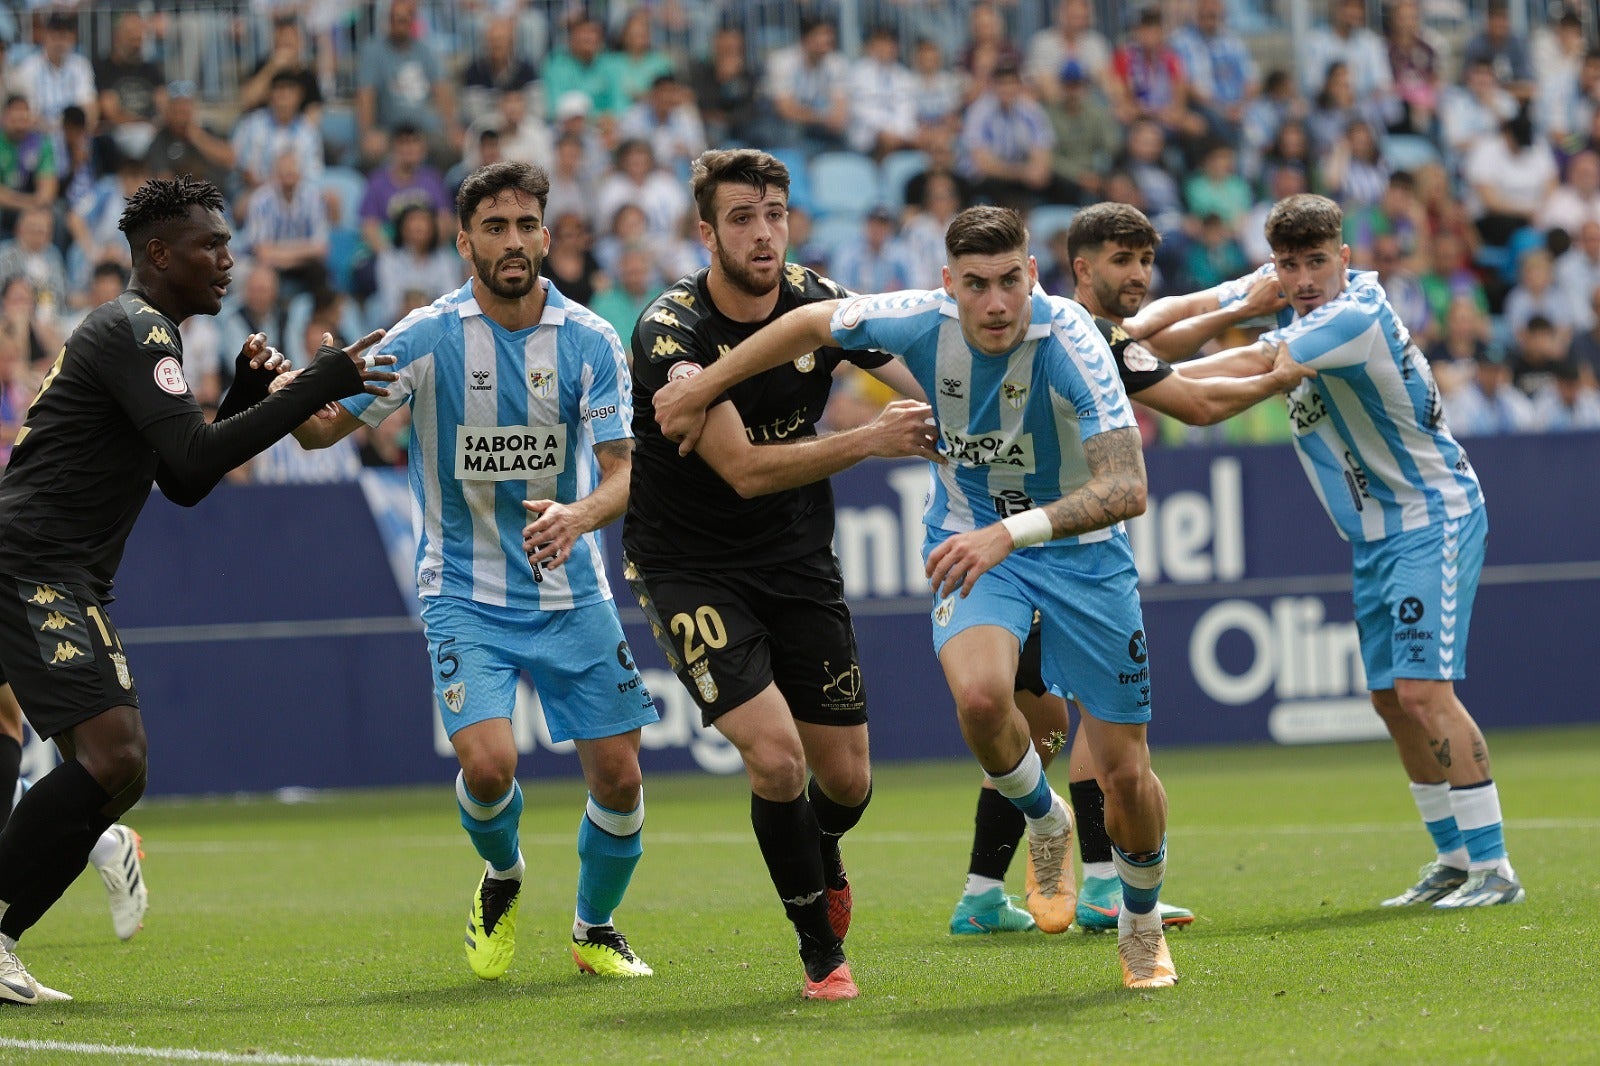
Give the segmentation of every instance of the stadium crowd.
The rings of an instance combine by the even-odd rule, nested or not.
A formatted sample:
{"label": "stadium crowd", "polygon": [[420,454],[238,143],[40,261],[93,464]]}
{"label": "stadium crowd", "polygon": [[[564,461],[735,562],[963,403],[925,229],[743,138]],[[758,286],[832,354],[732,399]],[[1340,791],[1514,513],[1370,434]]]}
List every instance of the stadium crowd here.
{"label": "stadium crowd", "polygon": [[[707,146],[751,145],[776,152],[792,169],[791,255],[858,292],[939,286],[945,223],[972,202],[1002,203],[1026,211],[1046,290],[1071,293],[1064,234],[1074,208],[1108,198],[1141,207],[1162,234],[1154,296],[1217,285],[1270,258],[1261,227],[1270,204],[1297,191],[1320,191],[1342,204],[1355,268],[1373,270],[1431,363],[1457,435],[1600,428],[1600,53],[1593,7],[1560,8],[1522,37],[1501,0],[1454,24],[1430,25],[1416,0],[1312,2],[1321,22],[1299,41],[1237,32],[1232,21],[1260,22],[1247,0],[1181,0],[1124,14],[1120,32],[1101,33],[1091,3],[861,1],[860,49],[845,53],[835,7],[690,0],[592,6],[506,0],[450,5],[423,0],[240,0],[237,10],[9,3],[0,18],[0,462],[68,331],[127,282],[128,250],[116,225],[128,195],[148,177],[192,172],[226,189],[235,235],[235,284],[222,314],[184,323],[185,370],[202,405],[217,402],[244,337],[261,330],[301,365],[325,332],[349,341],[458,285],[467,275],[455,248],[454,189],[475,166],[505,158],[539,163],[550,171],[548,274],[568,297],[590,306],[624,336],[665,284],[707,262],[686,182],[690,161]],[[397,417],[319,453],[282,441],[238,476],[260,481],[341,479],[368,465],[404,464],[407,428]],[[1195,430],[1140,409],[1145,442],[1286,440],[1283,405],[1265,404],[1221,426]],[[859,424],[887,398],[874,381],[852,377],[829,411],[835,426]]]}

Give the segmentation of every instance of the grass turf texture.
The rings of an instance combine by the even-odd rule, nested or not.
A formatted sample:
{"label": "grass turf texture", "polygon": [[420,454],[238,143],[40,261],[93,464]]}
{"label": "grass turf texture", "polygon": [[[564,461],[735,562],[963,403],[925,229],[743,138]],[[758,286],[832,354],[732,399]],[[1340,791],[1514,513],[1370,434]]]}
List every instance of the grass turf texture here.
{"label": "grass turf texture", "polygon": [[[1167,896],[1197,911],[1196,924],[1170,937],[1182,983],[1155,994],[1123,991],[1111,935],[949,937],[945,927],[964,875],[977,773],[970,763],[880,765],[873,805],[844,848],[856,895],[849,950],[863,998],[848,1004],[802,1003],[795,945],[749,833],[745,780],[658,776],[649,781],[645,855],[617,922],[658,976],[632,982],[580,976],[568,955],[582,784],[526,781],[523,847],[528,861],[516,961],[500,982],[479,982],[468,970],[460,943],[480,865],[460,830],[449,788],[324,795],[304,806],[261,801],[145,805],[128,818],[144,834],[152,905],[143,933],[126,945],[113,938],[99,880],[89,871],[20,946],[35,976],[78,997],[73,1005],[0,1009],[0,1038],[278,1055],[488,1063],[562,1061],[980,1061],[1036,1057],[1141,1062],[1594,1062],[1600,886],[1600,727],[1500,734],[1491,738],[1513,857],[1530,895],[1525,905],[1453,913],[1376,906],[1409,884],[1431,850],[1388,745],[1157,751],[1172,810]],[[82,1054],[0,1044],[0,1061],[86,1062]]]}

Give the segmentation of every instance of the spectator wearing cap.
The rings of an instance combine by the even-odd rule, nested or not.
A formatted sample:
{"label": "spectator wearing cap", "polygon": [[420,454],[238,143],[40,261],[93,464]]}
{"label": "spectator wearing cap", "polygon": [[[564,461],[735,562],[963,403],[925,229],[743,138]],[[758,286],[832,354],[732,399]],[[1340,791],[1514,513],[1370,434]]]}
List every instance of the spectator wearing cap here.
{"label": "spectator wearing cap", "polygon": [[581,14],[569,25],[566,47],[553,52],[546,61],[543,81],[546,100],[554,118],[557,105],[574,92],[583,94],[589,101],[590,113],[610,123],[631,103],[622,89],[618,60],[615,54],[604,51],[604,36],[600,22],[586,14]]}
{"label": "spectator wearing cap", "polygon": [[640,139],[649,143],[655,158],[662,167],[687,176],[690,164],[707,148],[706,132],[686,86],[674,73],[667,71],[658,75],[644,98],[631,105],[618,123],[617,134],[624,139]]}
{"label": "spectator wearing cap", "polygon": [[1538,427],[1531,400],[1512,385],[1512,372],[1500,354],[1485,347],[1474,354],[1474,373],[1456,389],[1444,395],[1443,403],[1446,420],[1453,434],[1462,437],[1498,435],[1531,432]]}
{"label": "spectator wearing cap", "polygon": [[126,12],[117,17],[109,50],[94,63],[93,74],[98,90],[98,104],[104,132],[112,138],[123,154],[141,156],[147,151],[166,90],[165,78],[160,67],[144,57],[145,20],[138,12]]}
{"label": "spectator wearing cap", "polygon": [[1040,104],[1026,94],[1018,66],[1007,62],[994,69],[991,89],[979,97],[966,111],[961,137],[965,173],[972,180],[977,197],[1025,211],[1047,199],[1065,199],[1057,194],[1052,163],[1054,136],[1050,121]]}
{"label": "spectator wearing cap", "polygon": [[1112,51],[1105,37],[1092,26],[1092,9],[1088,0],[1063,0],[1057,5],[1055,24],[1037,31],[1029,38],[1023,72],[1041,101],[1048,106],[1059,99],[1065,86],[1064,73],[1070,67],[1080,75],[1080,82],[1086,82],[1092,87],[1105,85],[1110,66]]}
{"label": "spectator wearing cap", "polygon": [[1113,112],[1125,126],[1142,117],[1157,120],[1170,134],[1197,135],[1203,132],[1204,122],[1188,110],[1188,81],[1182,62],[1174,49],[1166,43],[1161,10],[1156,7],[1146,7],[1141,13],[1127,40],[1113,54],[1110,90]]}
{"label": "spectator wearing cap", "polygon": [[415,204],[426,205],[438,215],[440,232],[453,236],[457,228],[453,202],[446,192],[441,174],[427,163],[427,145],[420,132],[413,127],[401,126],[396,129],[387,164],[370,176],[358,212],[363,242],[375,255],[393,246],[394,224],[405,207]]}
{"label": "spectator wearing cap", "polygon": [[453,80],[443,61],[418,32],[417,0],[390,0],[386,32],[369,38],[358,56],[355,108],[365,158],[376,158],[385,142],[402,126],[411,126],[434,140],[438,146],[458,155],[462,145],[462,133],[457,118]]}
{"label": "spectator wearing cap", "polygon": [[52,132],[58,128],[62,111],[70,104],[83,108],[92,129],[98,125],[98,103],[93,68],[88,59],[77,51],[77,17],[65,11],[57,11],[46,19],[42,48],[25,58],[18,66],[18,77],[43,128]]}
{"label": "spectator wearing cap", "polygon": [[754,145],[765,136],[759,124],[758,81],[749,69],[746,58],[744,33],[735,25],[722,25],[713,35],[708,56],[692,65],[690,75],[693,97],[706,131],[708,142],[728,147]]}
{"label": "spectator wearing cap", "polygon": [[253,190],[271,179],[276,159],[285,152],[292,152],[298,159],[302,178],[315,186],[320,186],[324,169],[323,141],[317,127],[303,114],[303,86],[293,72],[281,71],[272,78],[267,107],[248,112],[239,119],[232,137],[236,167],[244,189]]}
{"label": "spectator wearing cap", "polygon": [[912,269],[895,234],[895,217],[888,207],[879,204],[871,210],[863,221],[860,232],[842,244],[830,260],[828,274],[835,282],[853,292],[874,293],[897,291],[913,287]]}
{"label": "spectator wearing cap", "polygon": [[1305,38],[1299,51],[1299,68],[1302,92],[1310,99],[1322,92],[1330,66],[1342,62],[1348,70],[1357,101],[1364,105],[1375,101],[1386,114],[1393,98],[1393,76],[1385,40],[1368,27],[1366,0],[1331,0],[1329,25],[1314,27]]}
{"label": "spectator wearing cap", "polygon": [[195,85],[187,80],[169,83],[163,118],[151,143],[147,156],[153,176],[166,178],[187,173],[226,188],[228,172],[234,167],[235,157],[231,142],[215,133],[196,120]]}
{"label": "spectator wearing cap", "polygon": [[0,110],[0,241],[13,237],[19,212],[36,207],[47,207],[54,203],[59,192],[58,170],[54,140],[37,127],[29,100],[23,95],[11,95]]}
{"label": "spectator wearing cap", "polygon": [[319,124],[324,99],[299,14],[281,14],[274,17],[271,51],[256,66],[239,90],[239,106],[243,112],[268,105],[273,79],[282,73],[288,73],[298,81],[302,89],[301,108],[313,125]]}
{"label": "spectator wearing cap", "polygon": [[1533,99],[1536,85],[1527,40],[1512,31],[1508,0],[1488,0],[1481,29],[1464,46],[1462,57],[1464,65],[1484,60],[1491,65],[1497,81],[1523,102]]}
{"label": "spectator wearing cap", "polygon": [[1198,0],[1194,22],[1182,25],[1171,34],[1170,46],[1179,58],[1186,75],[1190,106],[1204,116],[1213,135],[1237,144],[1245,114],[1260,88],[1260,78],[1254,58],[1242,38],[1227,27],[1224,0]]}
{"label": "spectator wearing cap", "polygon": [[779,135],[788,143],[810,153],[844,148],[849,109],[846,89],[848,70],[845,59],[838,51],[836,30],[831,22],[820,19],[808,19],[802,23],[800,40],[796,45],[776,51],[768,59],[765,92],[778,118],[786,125]]}
{"label": "spectator wearing cap", "polygon": [[1103,186],[1102,177],[1122,148],[1122,130],[1091,85],[1089,72],[1075,60],[1068,60],[1062,67],[1059,88],[1044,105],[1054,136],[1051,159],[1052,170],[1066,197],[1072,203],[1087,204],[1097,200]]}
{"label": "spectator wearing cap", "polygon": [[848,143],[853,150],[881,158],[891,152],[916,147],[918,140],[918,124],[915,103],[915,78],[899,59],[899,39],[888,25],[878,25],[870,31],[861,55],[850,64],[848,79],[849,122]]}

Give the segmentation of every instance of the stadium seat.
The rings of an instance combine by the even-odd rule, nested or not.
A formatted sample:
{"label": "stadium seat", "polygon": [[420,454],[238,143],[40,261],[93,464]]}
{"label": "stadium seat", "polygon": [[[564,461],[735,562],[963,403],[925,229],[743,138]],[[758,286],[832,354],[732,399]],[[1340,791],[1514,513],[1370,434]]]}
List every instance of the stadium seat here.
{"label": "stadium seat", "polygon": [[339,217],[334,222],[335,227],[350,228],[359,228],[359,208],[366,189],[366,177],[352,167],[334,166],[326,168],[323,179],[324,187],[335,192],[339,207]]}
{"label": "stadium seat", "polygon": [[770,154],[784,164],[788,169],[790,176],[789,203],[815,214],[816,210],[811,199],[810,184],[808,173],[808,160],[804,154],[793,148],[775,148],[770,150]]}
{"label": "stadium seat", "polygon": [[328,260],[330,282],[335,291],[349,293],[351,285],[351,277],[357,256],[363,246],[359,230],[353,225],[340,225],[330,229]]}
{"label": "stadium seat", "polygon": [[355,115],[351,108],[339,105],[326,107],[320,119],[320,130],[324,143],[327,162],[332,165],[343,165],[354,159],[359,145],[359,132]]}
{"label": "stadium seat", "polygon": [[1414,171],[1426,165],[1442,163],[1442,156],[1437,146],[1426,137],[1412,134],[1390,134],[1383,143],[1382,154],[1392,171]]}
{"label": "stadium seat", "polygon": [[877,167],[868,157],[854,152],[824,152],[812,159],[809,168],[812,207],[818,216],[840,215],[849,218],[860,218],[882,201]]}
{"label": "stadium seat", "polygon": [[917,150],[905,150],[888,153],[879,165],[882,201],[896,211],[904,207],[904,192],[906,184],[912,177],[924,173],[928,168],[930,161],[927,153]]}
{"label": "stadium seat", "polygon": [[843,245],[859,236],[862,232],[861,219],[847,215],[835,214],[818,219],[813,226],[810,246],[822,249],[830,261]]}

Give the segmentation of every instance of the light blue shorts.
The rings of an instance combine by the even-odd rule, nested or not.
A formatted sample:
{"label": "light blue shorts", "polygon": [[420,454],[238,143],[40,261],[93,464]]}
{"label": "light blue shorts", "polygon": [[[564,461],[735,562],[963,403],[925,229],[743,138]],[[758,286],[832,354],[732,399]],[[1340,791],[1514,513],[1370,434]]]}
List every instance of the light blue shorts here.
{"label": "light blue shorts", "polygon": [[428,597],[421,610],[433,674],[435,704],[448,735],[468,725],[495,718],[510,719],[514,710],[519,674],[526,672],[538,693],[550,735],[556,741],[605,738],[659,721],[658,711],[636,667],[611,600],[565,610],[537,611],[493,606],[455,597]]}
{"label": "light blue shorts", "polygon": [[1478,508],[1468,515],[1371,542],[1354,544],[1353,600],[1369,690],[1391,690],[1395,678],[1456,681],[1466,677],[1466,650],[1471,611],[1484,560],[1488,525],[1485,508]]}
{"label": "light blue shorts", "polygon": [[[967,598],[955,594],[936,602],[932,612],[934,648],[937,655],[949,638],[973,626],[996,625],[1013,633],[1020,647],[1027,638],[1037,609],[1040,617],[1041,677],[1056,692],[1072,692],[1088,713],[1106,722],[1141,724],[1152,718],[1148,655],[1138,590],[1138,576],[1127,538],[1120,534],[1107,541],[1083,545],[1037,546],[1012,552],[999,565],[980,576]],[[929,528],[922,557],[954,534]]]}

